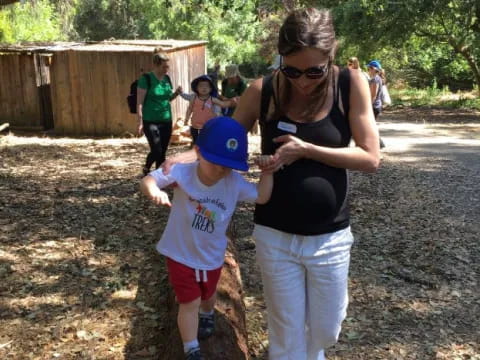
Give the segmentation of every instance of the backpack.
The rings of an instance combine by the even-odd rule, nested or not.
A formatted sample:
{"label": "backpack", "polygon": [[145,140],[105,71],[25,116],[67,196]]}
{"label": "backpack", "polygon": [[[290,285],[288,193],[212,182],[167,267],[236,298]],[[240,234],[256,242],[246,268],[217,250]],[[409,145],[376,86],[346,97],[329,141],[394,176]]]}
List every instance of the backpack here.
{"label": "backpack", "polygon": [[382,85],[382,92],[381,97],[382,105],[386,106],[391,105],[392,101],[388,91],[387,85],[383,84],[385,85]]}
{"label": "backpack", "polygon": [[[135,114],[137,113],[137,94],[138,80],[136,80],[130,84],[130,92],[126,99],[130,112],[130,113]],[[147,84],[147,93],[151,86],[151,79],[148,73],[145,73],[141,75],[146,78]],[[165,75],[165,76],[168,82],[172,88],[173,88],[170,77],[166,74]]]}

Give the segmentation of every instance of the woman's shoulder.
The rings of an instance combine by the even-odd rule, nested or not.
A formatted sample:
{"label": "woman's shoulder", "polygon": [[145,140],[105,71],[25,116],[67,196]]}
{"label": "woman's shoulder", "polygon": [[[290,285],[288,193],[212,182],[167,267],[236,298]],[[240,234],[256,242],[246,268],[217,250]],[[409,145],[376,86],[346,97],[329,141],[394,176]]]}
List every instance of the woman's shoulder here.
{"label": "woman's shoulder", "polygon": [[261,77],[254,80],[249,84],[249,88],[252,88],[252,91],[261,91],[264,77]]}

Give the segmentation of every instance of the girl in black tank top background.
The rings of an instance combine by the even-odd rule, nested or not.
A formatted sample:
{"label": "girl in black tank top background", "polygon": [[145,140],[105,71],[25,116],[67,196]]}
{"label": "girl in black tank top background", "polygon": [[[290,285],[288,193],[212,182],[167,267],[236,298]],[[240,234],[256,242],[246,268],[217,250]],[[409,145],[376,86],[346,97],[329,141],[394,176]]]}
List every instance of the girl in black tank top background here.
{"label": "girl in black tank top background", "polygon": [[[283,57],[281,66],[271,79],[258,79],[252,82],[242,95],[232,116],[249,130],[259,119],[261,127],[262,153],[273,154],[273,162],[264,169],[274,171],[274,188],[270,202],[255,209],[256,258],[261,271],[267,312],[269,335],[269,358],[273,360],[324,360],[324,349],[336,343],[345,316],[348,302],[347,288],[350,253],[353,237],[350,231],[347,201],[348,187],[347,169],[374,173],[379,165],[379,139],[371,104],[368,83],[360,72],[347,70],[341,72],[333,63],[337,44],[330,11],[310,8],[294,11],[287,16],[279,32],[278,52]],[[168,159],[162,166],[167,173],[173,163],[195,161],[195,153],[187,152]],[[348,146],[351,137],[355,146]]]}

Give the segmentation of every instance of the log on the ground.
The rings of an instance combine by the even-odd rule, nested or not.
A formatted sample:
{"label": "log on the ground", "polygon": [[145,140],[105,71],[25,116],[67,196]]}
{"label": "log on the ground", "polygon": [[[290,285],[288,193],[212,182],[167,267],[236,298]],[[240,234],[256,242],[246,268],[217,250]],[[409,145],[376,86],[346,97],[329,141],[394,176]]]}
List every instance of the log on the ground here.
{"label": "log on the ground", "polygon": [[0,124],[0,132],[8,128],[10,125],[9,123],[2,123],[4,124]]}
{"label": "log on the ground", "polygon": [[[239,267],[236,258],[236,252],[230,239],[225,260],[217,290],[217,302],[215,308],[215,334],[208,339],[200,342],[202,353],[206,360],[244,360],[249,359],[246,324],[245,307],[243,300],[243,291]],[[170,328],[170,339],[164,343],[171,344],[165,350],[161,356],[162,359],[179,360],[184,358],[182,344],[178,330],[176,320],[178,305],[175,300],[175,296],[171,287],[170,290],[168,305],[169,309],[169,324],[164,324]]]}

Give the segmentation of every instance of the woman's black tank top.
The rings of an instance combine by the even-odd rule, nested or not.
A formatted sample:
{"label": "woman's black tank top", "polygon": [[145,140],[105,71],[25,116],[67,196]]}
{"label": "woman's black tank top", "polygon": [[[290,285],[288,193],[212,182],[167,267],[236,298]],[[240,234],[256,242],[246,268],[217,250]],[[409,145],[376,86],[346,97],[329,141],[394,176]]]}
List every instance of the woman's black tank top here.
{"label": "woman's black tank top", "polygon": [[[317,235],[334,232],[349,226],[349,211],[347,202],[348,186],[348,175],[346,169],[333,167],[314,160],[300,159],[275,173],[273,191],[270,201],[266,204],[256,206],[254,218],[255,223],[273,228],[288,233],[302,235]],[[262,138],[261,143],[262,154],[274,154],[276,150],[281,144],[273,142],[273,138],[287,134],[291,134],[303,140],[319,146],[336,147],[347,147],[351,138],[351,132],[347,116],[343,114],[348,114],[350,75],[348,69],[344,69],[339,73],[338,87],[334,86],[334,102],[328,115],[323,119],[309,123],[301,123],[295,122],[284,116],[276,120],[265,121],[269,103],[273,93],[272,78],[264,78],[262,93],[261,117],[260,122]],[[341,88],[342,102],[344,113],[340,111],[338,102],[339,94]]]}

